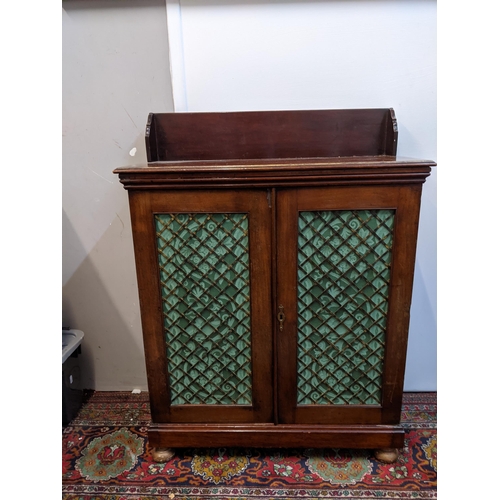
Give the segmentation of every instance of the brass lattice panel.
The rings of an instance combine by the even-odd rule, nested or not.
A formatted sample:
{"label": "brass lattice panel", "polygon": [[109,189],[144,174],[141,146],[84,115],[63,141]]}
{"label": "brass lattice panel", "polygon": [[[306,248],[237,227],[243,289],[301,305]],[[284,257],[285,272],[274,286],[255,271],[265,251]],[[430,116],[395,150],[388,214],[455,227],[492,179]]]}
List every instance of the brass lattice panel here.
{"label": "brass lattice panel", "polygon": [[394,210],[349,210],[343,211],[299,212],[298,261],[298,388],[297,401],[298,405],[311,404],[380,404],[384,353],[394,219]]}
{"label": "brass lattice panel", "polygon": [[252,404],[249,249],[248,242],[248,216],[244,213],[224,213],[206,214],[194,213],[190,214],[159,214],[155,216],[164,322],[172,405],[189,404],[232,404],[247,405]]}

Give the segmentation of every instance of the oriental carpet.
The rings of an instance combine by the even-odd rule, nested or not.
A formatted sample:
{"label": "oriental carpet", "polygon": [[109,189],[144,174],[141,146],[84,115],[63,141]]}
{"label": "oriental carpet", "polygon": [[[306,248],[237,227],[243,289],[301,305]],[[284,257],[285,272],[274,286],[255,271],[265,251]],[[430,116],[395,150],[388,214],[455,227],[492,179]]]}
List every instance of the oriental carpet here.
{"label": "oriental carpet", "polygon": [[405,446],[395,464],[383,464],[377,461],[369,450],[303,449],[192,449],[176,450],[176,454],[169,462],[162,464],[153,462],[147,436],[150,417],[147,393],[133,394],[126,392],[95,392],[90,395],[74,420],[63,429],[62,471],[63,500],[237,500],[342,498],[350,500],[375,499],[437,499],[436,413],[437,393],[404,393],[401,425],[405,430]]}

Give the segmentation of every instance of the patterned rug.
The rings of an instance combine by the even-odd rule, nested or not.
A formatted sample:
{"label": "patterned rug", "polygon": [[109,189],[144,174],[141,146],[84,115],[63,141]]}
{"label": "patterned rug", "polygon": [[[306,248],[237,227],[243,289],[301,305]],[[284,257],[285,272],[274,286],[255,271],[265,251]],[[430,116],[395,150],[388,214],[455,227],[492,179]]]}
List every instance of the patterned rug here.
{"label": "patterned rug", "polygon": [[63,431],[63,500],[193,500],[208,499],[212,500],[341,498],[350,500],[363,499],[435,499],[437,475],[436,440],[436,393],[405,393],[401,424],[405,430],[405,446],[396,464],[384,464],[377,462],[369,450],[303,449],[271,450],[267,449],[193,449],[177,450],[177,454],[166,464],[153,463],[147,437],[150,416],[147,392],[136,395],[126,392],[96,392],[91,394],[75,419]]}

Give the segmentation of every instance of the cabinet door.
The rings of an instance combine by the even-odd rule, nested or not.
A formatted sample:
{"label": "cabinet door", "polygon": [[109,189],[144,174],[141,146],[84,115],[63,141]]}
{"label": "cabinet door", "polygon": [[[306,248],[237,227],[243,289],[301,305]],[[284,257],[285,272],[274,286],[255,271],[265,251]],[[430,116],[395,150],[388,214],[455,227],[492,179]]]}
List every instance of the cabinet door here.
{"label": "cabinet door", "polygon": [[277,321],[277,332],[279,420],[284,423],[353,424],[389,424],[399,422],[402,393],[421,186],[395,187],[346,187],[281,190],[277,198],[277,313],[282,312],[281,321]]}
{"label": "cabinet door", "polygon": [[158,191],[130,192],[130,200],[152,416],[154,422],[272,422],[272,395],[271,250],[271,214],[266,191],[226,191]]}

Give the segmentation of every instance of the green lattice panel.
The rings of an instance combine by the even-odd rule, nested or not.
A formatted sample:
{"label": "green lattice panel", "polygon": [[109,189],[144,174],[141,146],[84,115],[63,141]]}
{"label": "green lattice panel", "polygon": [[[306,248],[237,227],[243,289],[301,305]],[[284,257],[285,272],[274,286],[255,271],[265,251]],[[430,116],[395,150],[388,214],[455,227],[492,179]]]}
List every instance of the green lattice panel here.
{"label": "green lattice panel", "polygon": [[248,405],[252,403],[251,371],[250,288],[248,232],[248,214],[234,213],[194,214],[161,214],[155,216],[166,344],[172,405],[191,404],[229,404]]}
{"label": "green lattice panel", "polygon": [[385,343],[385,337],[394,219],[394,210],[357,210],[353,211],[299,212],[298,263],[298,386],[297,401],[298,405],[315,404],[380,404]]}

